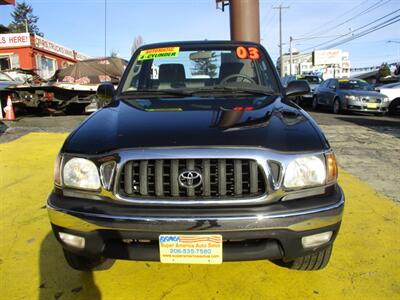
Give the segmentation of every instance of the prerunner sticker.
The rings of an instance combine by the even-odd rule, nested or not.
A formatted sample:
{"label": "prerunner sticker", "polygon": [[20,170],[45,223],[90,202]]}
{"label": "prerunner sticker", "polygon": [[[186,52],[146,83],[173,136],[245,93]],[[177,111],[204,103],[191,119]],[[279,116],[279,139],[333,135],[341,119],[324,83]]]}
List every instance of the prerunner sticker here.
{"label": "prerunner sticker", "polygon": [[180,47],[166,47],[164,48],[159,48],[143,50],[139,53],[138,61],[148,60],[158,58],[164,58],[177,57],[179,54]]}

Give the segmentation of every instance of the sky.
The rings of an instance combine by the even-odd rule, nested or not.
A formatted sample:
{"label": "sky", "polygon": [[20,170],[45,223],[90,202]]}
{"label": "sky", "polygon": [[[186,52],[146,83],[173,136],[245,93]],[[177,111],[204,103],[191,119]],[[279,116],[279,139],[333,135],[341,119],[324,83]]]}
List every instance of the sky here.
{"label": "sky", "polygon": [[[38,25],[46,38],[64,46],[84,53],[94,57],[108,55],[113,51],[117,52],[119,57],[130,59],[131,49],[135,36],[142,35],[145,44],[166,41],[191,40],[222,40],[230,38],[229,23],[229,7],[224,12],[216,9],[215,0],[107,0],[107,17],[105,18],[105,0],[26,0],[32,6],[35,14],[40,17]],[[279,54],[279,25],[278,10],[271,8],[281,4],[290,8],[283,10],[282,17],[284,52],[288,52],[288,43],[290,35],[295,39],[306,38],[293,43],[294,48],[300,50],[311,48],[336,36],[360,28],[360,32],[365,25],[390,13],[387,19],[400,15],[400,0],[260,0],[260,13],[261,41],[275,62]],[[400,21],[387,27],[345,44],[335,47],[350,52],[351,67],[366,67],[379,65],[383,62],[400,61]],[[14,6],[0,6],[0,23],[8,26]],[[370,6],[378,8],[362,13]],[[107,40],[105,48],[105,26]],[[389,39],[399,43],[388,43]],[[316,35],[317,39],[308,39]]]}

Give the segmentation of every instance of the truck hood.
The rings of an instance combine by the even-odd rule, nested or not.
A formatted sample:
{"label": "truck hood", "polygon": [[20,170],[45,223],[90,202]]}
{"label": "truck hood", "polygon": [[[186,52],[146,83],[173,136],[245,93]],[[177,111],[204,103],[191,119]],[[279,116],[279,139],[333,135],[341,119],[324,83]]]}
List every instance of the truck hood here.
{"label": "truck hood", "polygon": [[303,111],[276,96],[268,96],[258,97],[252,97],[218,98],[204,97],[141,99],[122,99],[115,101],[112,105],[102,109],[92,115],[81,124],[68,138],[63,147],[62,152],[81,154],[99,154],[125,148],[170,147],[202,147],[217,146],[262,147],[278,151],[318,151],[329,147],[324,137],[313,120]]}

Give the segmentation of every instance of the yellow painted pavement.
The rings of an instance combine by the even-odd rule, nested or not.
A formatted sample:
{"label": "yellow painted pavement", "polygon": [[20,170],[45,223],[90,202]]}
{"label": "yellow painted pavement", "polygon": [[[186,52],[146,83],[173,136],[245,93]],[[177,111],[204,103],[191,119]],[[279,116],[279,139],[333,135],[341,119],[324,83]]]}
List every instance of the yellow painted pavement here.
{"label": "yellow painted pavement", "polygon": [[15,141],[0,145],[0,299],[171,299],[396,299],[400,299],[400,205],[376,192],[353,176],[341,170],[339,179],[346,195],[345,215],[340,234],[336,242],[330,264],[323,271],[309,272],[291,271],[279,267],[267,261],[227,263],[215,266],[193,265],[165,265],[158,263],[119,261],[108,271],[84,273],[70,269],[64,261],[60,247],[52,235],[44,206],[46,198],[52,187],[53,161],[67,134],[32,133]]}

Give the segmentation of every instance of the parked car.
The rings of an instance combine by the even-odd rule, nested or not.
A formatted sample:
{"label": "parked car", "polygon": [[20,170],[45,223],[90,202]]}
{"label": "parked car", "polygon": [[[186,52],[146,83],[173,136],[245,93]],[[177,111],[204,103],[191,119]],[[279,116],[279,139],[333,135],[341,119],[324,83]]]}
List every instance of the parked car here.
{"label": "parked car", "polygon": [[282,84],[285,88],[286,87],[288,83],[289,83],[296,80],[305,80],[310,86],[310,93],[307,94],[302,96],[295,97],[293,100],[298,104],[302,106],[305,105],[311,105],[313,98],[315,90],[319,85],[322,81],[322,80],[319,76],[311,75],[290,75],[282,78]]}
{"label": "parked car", "polygon": [[116,91],[111,83],[103,83],[98,88],[97,97],[109,104],[93,114],[76,128],[66,140],[56,160],[54,188],[48,199],[47,207],[54,234],[63,247],[65,258],[71,267],[80,270],[90,270],[110,267],[114,259],[158,261],[165,263],[192,263],[217,264],[227,261],[271,259],[279,265],[298,270],[315,270],[323,268],[329,261],[333,244],[340,227],[344,203],[344,195],[337,182],[337,170],[335,156],[323,133],[309,115],[287,98],[309,93],[309,86],[303,81],[292,81],[284,90],[272,61],[264,48],[258,43],[229,41],[200,41],[196,42],[178,42],[144,45],[135,52],[124,73]]}
{"label": "parked car", "polygon": [[316,90],[313,99],[312,106],[314,110],[318,109],[320,107],[328,107],[333,113],[337,114],[342,111],[362,112],[373,113],[377,115],[383,115],[388,111],[389,101],[388,97],[374,90],[366,81],[358,79],[329,79],[320,84],[320,85]]}
{"label": "parked car", "polygon": [[397,83],[392,83],[380,86],[379,89],[380,93],[386,95],[389,99],[390,103],[389,104],[389,112],[392,114],[400,114],[400,82],[395,82]]}

